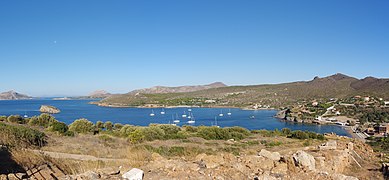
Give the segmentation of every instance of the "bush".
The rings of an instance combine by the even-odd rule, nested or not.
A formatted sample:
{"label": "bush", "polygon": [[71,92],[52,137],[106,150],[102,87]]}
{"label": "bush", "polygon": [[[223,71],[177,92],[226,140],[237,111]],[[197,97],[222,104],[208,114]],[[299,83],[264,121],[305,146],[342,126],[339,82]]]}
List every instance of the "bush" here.
{"label": "bush", "polygon": [[52,116],[48,114],[45,113],[41,114],[41,115],[37,117],[38,116],[31,117],[28,123],[29,125],[34,126],[40,126],[46,128],[50,126],[53,122],[57,122],[57,120]]}
{"label": "bush", "polygon": [[120,129],[120,133],[119,131],[120,136],[124,137],[128,137],[131,133],[137,129],[137,127],[130,125],[125,125]]}
{"label": "bush", "polygon": [[86,119],[77,119],[79,120],[75,120],[72,124],[69,125],[69,130],[77,133],[88,133],[93,131],[94,124],[90,121]]}
{"label": "bush", "polygon": [[114,129],[118,131],[120,131],[123,126],[121,123],[115,123],[114,125]]}
{"label": "bush", "polygon": [[12,115],[8,117],[7,120],[8,122],[12,123],[25,124],[25,122],[23,118],[19,115]]}
{"label": "bush", "polygon": [[102,130],[104,127],[104,123],[101,121],[97,121],[96,123],[96,127],[100,130]]}
{"label": "bush", "polygon": [[68,130],[69,129],[67,125],[65,123],[56,121],[57,122],[53,122],[48,128],[50,131],[57,132],[61,134],[65,134]]}
{"label": "bush", "polygon": [[292,131],[288,128],[284,128],[281,130],[282,134],[287,136],[291,134]]}
{"label": "bush", "polygon": [[164,139],[165,134],[163,130],[160,127],[156,126],[149,126],[151,127],[142,128],[142,132],[144,136],[144,139],[148,141],[150,141],[160,139]]}
{"label": "bush", "polygon": [[65,132],[64,135],[65,136],[73,137],[75,135],[73,131],[69,131],[69,130]]}
{"label": "bush", "polygon": [[0,144],[15,147],[19,147],[19,146],[23,147],[34,146],[42,146],[47,143],[46,142],[46,135],[43,133],[37,130],[18,125],[9,125],[2,123],[0,123]]}
{"label": "bush", "polygon": [[130,133],[128,137],[130,142],[133,143],[139,143],[144,141],[145,139],[145,138],[144,134],[140,128],[139,128],[134,131]]}
{"label": "bush", "polygon": [[112,131],[113,129],[113,125],[111,121],[108,121],[104,123],[104,128],[109,131]]}

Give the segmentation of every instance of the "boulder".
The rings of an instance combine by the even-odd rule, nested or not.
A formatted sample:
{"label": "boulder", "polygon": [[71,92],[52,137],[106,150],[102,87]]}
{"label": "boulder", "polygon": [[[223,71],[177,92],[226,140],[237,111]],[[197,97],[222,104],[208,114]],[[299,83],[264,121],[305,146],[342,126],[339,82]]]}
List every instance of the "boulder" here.
{"label": "boulder", "polygon": [[46,105],[42,105],[40,108],[40,112],[43,113],[45,113],[54,114],[62,112],[57,108],[53,106]]}
{"label": "boulder", "polygon": [[296,166],[302,167],[302,168],[310,170],[315,170],[315,160],[313,156],[305,152],[306,151],[299,150],[292,156],[294,160]]}
{"label": "boulder", "polygon": [[135,168],[132,169],[124,174],[122,176],[123,179],[128,180],[142,180],[144,176],[144,172],[142,170]]}
{"label": "boulder", "polygon": [[197,162],[201,162],[205,164],[206,168],[215,168],[223,164],[224,164],[224,160],[222,156],[212,155],[207,155],[203,153],[198,155],[197,154],[196,158],[195,158]]}
{"label": "boulder", "polygon": [[258,155],[264,157],[268,159],[270,159],[274,161],[279,161],[281,159],[281,155],[277,152],[271,152],[264,149],[262,149],[259,153]]}
{"label": "boulder", "polygon": [[101,175],[93,171],[87,171],[87,172],[73,176],[75,180],[76,179],[86,179],[93,180],[100,179],[101,177]]}

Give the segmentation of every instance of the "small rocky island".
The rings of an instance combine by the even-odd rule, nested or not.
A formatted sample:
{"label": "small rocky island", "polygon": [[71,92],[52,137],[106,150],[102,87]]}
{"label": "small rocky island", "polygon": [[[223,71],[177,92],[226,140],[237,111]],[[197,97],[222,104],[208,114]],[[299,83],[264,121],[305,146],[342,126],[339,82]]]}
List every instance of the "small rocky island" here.
{"label": "small rocky island", "polygon": [[57,108],[53,106],[47,105],[43,105],[40,107],[40,111],[41,113],[45,113],[54,114],[62,112]]}

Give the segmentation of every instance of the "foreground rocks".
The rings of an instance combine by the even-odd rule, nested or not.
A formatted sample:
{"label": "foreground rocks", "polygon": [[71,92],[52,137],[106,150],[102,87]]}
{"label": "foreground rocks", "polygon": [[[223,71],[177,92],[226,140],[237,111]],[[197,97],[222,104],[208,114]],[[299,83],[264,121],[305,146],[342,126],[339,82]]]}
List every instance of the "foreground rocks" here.
{"label": "foreground rocks", "polygon": [[40,108],[40,112],[43,113],[45,113],[54,114],[62,112],[57,108],[53,106],[46,105],[42,105]]}

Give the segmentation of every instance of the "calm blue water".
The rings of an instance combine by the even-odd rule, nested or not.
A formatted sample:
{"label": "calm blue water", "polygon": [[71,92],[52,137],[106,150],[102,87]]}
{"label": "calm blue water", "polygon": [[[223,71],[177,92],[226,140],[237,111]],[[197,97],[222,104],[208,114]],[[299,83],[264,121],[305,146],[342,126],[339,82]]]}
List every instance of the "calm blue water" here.
{"label": "calm blue water", "polygon": [[[39,109],[41,105],[51,105],[60,109],[61,113],[53,115],[59,120],[68,124],[79,118],[85,118],[93,122],[100,121],[111,121],[115,123],[130,124],[135,125],[146,126],[152,123],[172,123],[172,116],[176,117],[176,113],[181,121],[178,125],[183,125],[188,121],[181,116],[185,111],[188,115],[188,108],[164,108],[165,115],[160,114],[161,108],[150,109],[148,108],[117,108],[101,107],[89,104],[90,100],[48,100],[41,99],[37,100],[32,100],[0,101],[0,115],[11,115],[15,114],[32,116],[40,114]],[[195,125],[215,125],[215,116],[217,116],[217,125],[223,127],[240,126],[251,130],[258,129],[262,129],[273,130],[277,128],[281,129],[285,127],[294,130],[307,130],[321,133],[334,132],[339,135],[349,135],[342,127],[330,125],[311,125],[283,122],[273,117],[277,111],[273,110],[260,110],[256,111],[236,109],[230,109],[232,115],[228,116],[229,109],[215,108],[191,108],[196,121]],[[153,117],[149,116],[153,109],[155,116]],[[222,117],[218,116],[221,112],[225,115]],[[252,120],[250,116],[256,117]]]}

